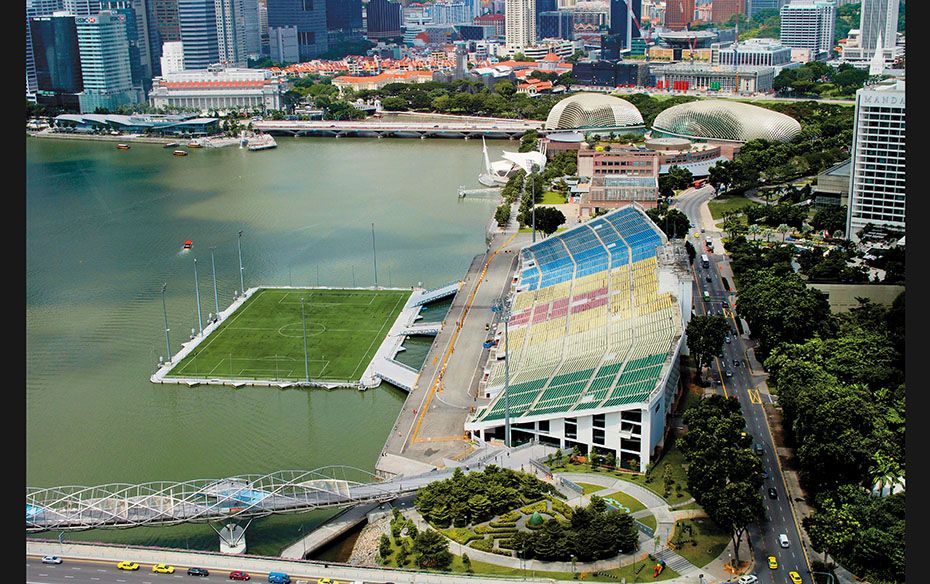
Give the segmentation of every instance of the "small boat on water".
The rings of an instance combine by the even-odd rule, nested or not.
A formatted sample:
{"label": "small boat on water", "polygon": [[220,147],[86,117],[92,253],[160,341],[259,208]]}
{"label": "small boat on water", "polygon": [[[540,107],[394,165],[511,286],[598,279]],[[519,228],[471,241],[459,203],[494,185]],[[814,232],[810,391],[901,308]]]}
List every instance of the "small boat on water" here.
{"label": "small boat on water", "polygon": [[118,149],[122,150],[126,150],[130,149],[130,146],[127,144],[122,143],[118,143],[116,147]]}
{"label": "small boat on water", "polygon": [[177,142],[171,142],[163,145],[164,148],[175,148],[179,146],[179,143]]}
{"label": "small boat on water", "polygon": [[178,157],[187,156],[188,152],[185,150],[178,149],[173,151],[173,155]]}
{"label": "small boat on water", "polygon": [[190,140],[192,141],[188,142],[187,147],[192,148],[203,148],[203,145],[199,142],[195,140]]}
{"label": "small boat on water", "polygon": [[183,245],[184,250],[188,250],[192,248],[192,240],[186,240]]}

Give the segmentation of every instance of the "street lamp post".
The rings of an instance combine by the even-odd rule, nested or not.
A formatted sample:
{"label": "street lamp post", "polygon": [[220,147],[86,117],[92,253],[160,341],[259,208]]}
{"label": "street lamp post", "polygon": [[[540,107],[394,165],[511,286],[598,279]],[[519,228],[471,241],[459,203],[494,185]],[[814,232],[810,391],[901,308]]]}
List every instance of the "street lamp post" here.
{"label": "street lamp post", "polygon": [[307,339],[306,324],[304,308],[304,299],[305,298],[301,297],[301,315],[303,327],[303,341],[305,357],[305,380],[309,385],[309,363],[308,354]]}
{"label": "street lamp post", "polygon": [[197,260],[198,259],[194,258],[195,286],[195,291],[197,303],[198,319],[200,334],[202,337],[203,331],[202,318],[201,301],[199,293],[199,279],[197,271]]}
{"label": "street lamp post", "polygon": [[238,230],[238,236],[237,243],[239,264],[240,276],[240,288],[243,295],[245,294],[244,280],[242,260],[241,249],[241,238],[244,230]]}
{"label": "street lamp post", "polygon": [[163,309],[165,325],[166,344],[167,358],[167,362],[170,363],[171,361],[171,353],[170,344],[169,331],[165,298],[165,294],[167,283],[164,283],[161,292],[163,304]]}
{"label": "street lamp post", "polygon": [[492,311],[498,313],[504,321],[505,379],[504,391],[505,413],[505,446],[509,448],[511,444],[510,406],[509,393],[509,346],[508,342],[509,336],[509,328],[508,326],[510,313],[504,298],[499,298],[492,307]]}
{"label": "street lamp post", "polygon": [[373,255],[374,277],[374,286],[376,290],[378,288],[377,267],[376,245],[375,240],[374,223],[371,224],[372,236]]}
{"label": "street lamp post", "polygon": [[215,246],[210,248],[211,252],[211,260],[213,280],[214,294],[216,314],[216,318],[218,319],[220,310],[219,311],[218,296],[216,276],[214,251],[216,250]]}

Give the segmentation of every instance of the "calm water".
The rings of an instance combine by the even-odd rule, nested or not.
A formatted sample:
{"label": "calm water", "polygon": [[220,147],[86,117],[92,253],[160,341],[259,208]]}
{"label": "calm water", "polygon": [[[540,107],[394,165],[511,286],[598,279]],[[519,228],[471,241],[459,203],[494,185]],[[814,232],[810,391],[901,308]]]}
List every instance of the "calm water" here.
{"label": "calm water", "polygon": [[[130,151],[117,151],[112,143],[27,139],[27,267],[26,298],[27,354],[27,485],[34,486],[197,479],[344,464],[370,470],[404,400],[402,391],[384,385],[370,392],[162,386],[147,381],[165,350],[161,288],[167,282],[166,300],[173,352],[197,325],[193,258],[197,257],[204,318],[215,310],[209,248],[214,245],[219,307],[228,305],[239,286],[236,239],[241,228],[245,284],[353,285],[373,284],[371,225],[374,221],[380,285],[435,287],[460,278],[475,254],[485,251],[484,230],[494,208],[493,200],[458,200],[458,185],[474,186],[481,159],[481,142],[443,140],[279,139],[277,150],[254,153],[239,149],[193,150],[187,158],[176,158],[158,145],[133,145]],[[207,525],[69,534],[68,538],[216,548],[216,537]],[[328,514],[310,514],[256,520],[247,534],[251,553],[273,553]],[[411,341],[401,360],[416,365],[424,359],[430,340]],[[444,307],[437,307],[425,319],[441,320]],[[195,241],[191,253],[179,250],[186,238]]]}

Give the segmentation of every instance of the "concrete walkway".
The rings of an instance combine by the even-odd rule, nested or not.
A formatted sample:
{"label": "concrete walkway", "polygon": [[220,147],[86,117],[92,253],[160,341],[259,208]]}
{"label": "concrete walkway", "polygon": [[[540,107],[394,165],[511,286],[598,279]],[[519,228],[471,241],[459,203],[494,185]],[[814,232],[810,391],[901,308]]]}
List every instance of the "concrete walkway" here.
{"label": "concrete walkway", "polygon": [[285,559],[303,559],[309,554],[348,531],[366,519],[368,514],[378,508],[380,504],[375,503],[356,506],[347,510],[319,527],[284,550],[280,556]]}

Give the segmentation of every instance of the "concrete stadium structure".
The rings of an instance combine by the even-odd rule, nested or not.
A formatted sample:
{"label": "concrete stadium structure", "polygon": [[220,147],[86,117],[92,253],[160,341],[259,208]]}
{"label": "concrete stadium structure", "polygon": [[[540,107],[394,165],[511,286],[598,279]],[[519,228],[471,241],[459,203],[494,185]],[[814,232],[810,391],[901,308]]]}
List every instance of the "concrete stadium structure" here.
{"label": "concrete stadium structure", "polygon": [[465,430],[480,440],[504,437],[508,405],[514,444],[532,439],[565,449],[579,448],[583,452],[613,453],[627,467],[642,471],[663,445],[667,419],[677,396],[680,354],[684,349],[684,328],[691,316],[692,292],[687,256],[682,242],[670,242],[639,205],[631,204],[527,247],[520,252],[521,268],[513,283],[507,336],[499,323],[497,327],[499,342],[485,371],[483,396],[491,400],[466,421]]}
{"label": "concrete stadium structure", "polygon": [[580,93],[566,98],[555,105],[548,115],[545,126],[549,130],[598,129],[628,129],[643,128],[644,122],[641,113],[634,105],[620,98],[609,95],[594,93]]}
{"label": "concrete stadium structure", "polygon": [[762,139],[785,142],[790,141],[802,131],[798,121],[787,115],[750,104],[727,100],[704,100],[677,105],[667,109],[658,114],[653,123],[653,130],[666,135],[698,139],[743,143],[753,139]]}

